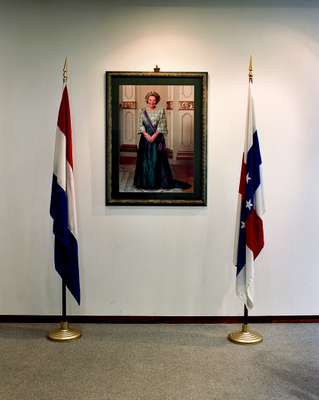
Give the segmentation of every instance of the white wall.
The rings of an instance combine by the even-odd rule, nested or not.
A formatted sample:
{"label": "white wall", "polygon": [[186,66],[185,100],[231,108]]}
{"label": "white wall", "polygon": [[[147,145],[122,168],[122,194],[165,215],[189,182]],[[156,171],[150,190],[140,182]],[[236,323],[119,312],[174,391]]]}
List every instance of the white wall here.
{"label": "white wall", "polygon": [[[0,314],[59,314],[61,296],[60,281],[52,265],[53,253],[52,222],[48,214],[50,195],[56,122],[61,93],[61,72],[65,56],[69,58],[71,108],[73,124],[74,157],[79,223],[80,269],[83,301],[80,307],[68,296],[69,311],[74,314],[93,315],[242,315],[242,306],[235,294],[235,270],[232,264],[234,225],[241,158],[243,146],[247,89],[247,68],[250,53],[254,58],[256,115],[263,157],[267,213],[264,218],[266,246],[256,265],[256,305],[251,315],[319,314],[319,236],[317,227],[319,223],[319,9],[305,5],[298,7],[264,7],[262,1],[255,7],[237,8],[235,2],[228,6],[218,5],[205,1],[196,4],[156,6],[154,2],[86,2],[47,2],[2,2],[0,17],[0,107],[1,152],[0,163],[1,184],[0,229],[1,270],[0,291]],[[152,70],[156,63],[165,71],[209,71],[208,126],[208,204],[207,208],[151,207],[105,207],[105,89],[105,70]]]}

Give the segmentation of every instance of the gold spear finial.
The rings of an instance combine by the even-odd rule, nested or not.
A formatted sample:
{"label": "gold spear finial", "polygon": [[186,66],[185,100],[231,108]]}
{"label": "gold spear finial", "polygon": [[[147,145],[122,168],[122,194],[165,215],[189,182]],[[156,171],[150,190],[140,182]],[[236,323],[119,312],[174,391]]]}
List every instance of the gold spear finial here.
{"label": "gold spear finial", "polygon": [[253,82],[253,73],[252,60],[252,56],[250,56],[249,69],[249,82],[253,83],[251,82]]}
{"label": "gold spear finial", "polygon": [[63,84],[66,84],[68,76],[67,75],[67,58],[66,56],[64,65],[63,70]]}

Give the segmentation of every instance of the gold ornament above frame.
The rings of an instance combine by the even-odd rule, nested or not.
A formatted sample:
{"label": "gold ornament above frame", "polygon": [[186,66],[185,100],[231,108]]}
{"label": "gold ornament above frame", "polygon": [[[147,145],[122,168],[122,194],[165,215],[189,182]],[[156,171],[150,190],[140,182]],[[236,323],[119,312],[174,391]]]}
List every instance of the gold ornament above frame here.
{"label": "gold ornament above frame", "polygon": [[157,65],[153,72],[106,72],[106,205],[200,206],[207,206],[207,95],[207,72],[160,72]]}

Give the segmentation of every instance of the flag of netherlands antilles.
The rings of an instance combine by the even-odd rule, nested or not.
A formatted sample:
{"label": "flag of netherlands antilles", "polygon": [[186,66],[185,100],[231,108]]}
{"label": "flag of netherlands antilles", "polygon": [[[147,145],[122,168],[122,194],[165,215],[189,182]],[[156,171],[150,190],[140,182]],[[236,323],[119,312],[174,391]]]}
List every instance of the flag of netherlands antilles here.
{"label": "flag of netherlands antilles", "polygon": [[237,268],[236,287],[236,292],[239,297],[246,306],[251,309],[254,304],[254,261],[264,246],[264,240],[262,216],[265,213],[262,182],[262,163],[257,132],[255,123],[254,108],[252,93],[252,82],[249,82],[245,146],[242,161],[237,213],[236,229],[235,236],[234,263]]}
{"label": "flag of netherlands antilles", "polygon": [[67,86],[65,85],[63,91],[59,112],[57,125],[55,149],[50,213],[53,219],[53,232],[55,236],[55,247],[54,252],[55,268],[78,303],[80,305],[80,289],[78,259],[77,228],[77,223],[75,197],[73,170],[71,121]]}

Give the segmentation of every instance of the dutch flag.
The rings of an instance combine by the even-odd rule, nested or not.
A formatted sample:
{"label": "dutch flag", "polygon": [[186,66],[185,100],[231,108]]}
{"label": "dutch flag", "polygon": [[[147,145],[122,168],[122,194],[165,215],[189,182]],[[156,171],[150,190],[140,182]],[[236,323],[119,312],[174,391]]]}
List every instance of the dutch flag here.
{"label": "dutch flag", "polygon": [[236,292],[239,297],[246,306],[251,309],[254,304],[254,261],[264,246],[264,240],[262,216],[265,212],[262,181],[262,164],[254,113],[254,106],[252,94],[252,81],[249,82],[245,146],[242,161],[237,213],[236,229],[235,236],[234,263],[237,268],[236,288]]}
{"label": "dutch flag", "polygon": [[55,248],[54,252],[55,268],[70,291],[80,305],[80,289],[78,259],[77,228],[77,222],[73,170],[71,121],[67,86],[65,85],[63,91],[59,112],[57,125],[55,149],[50,214],[53,219],[53,232],[55,236]]}

